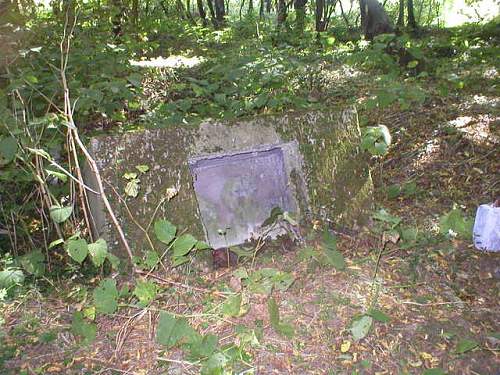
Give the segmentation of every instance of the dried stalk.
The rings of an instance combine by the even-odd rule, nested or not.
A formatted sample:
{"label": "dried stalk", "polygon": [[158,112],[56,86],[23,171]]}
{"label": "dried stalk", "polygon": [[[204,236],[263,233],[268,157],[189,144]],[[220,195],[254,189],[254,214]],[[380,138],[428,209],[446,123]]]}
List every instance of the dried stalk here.
{"label": "dried stalk", "polygon": [[73,114],[73,109],[71,105],[69,88],[67,83],[66,72],[67,64],[68,64],[71,39],[76,22],[77,17],[75,17],[72,27],[68,34],[66,33],[68,20],[66,16],[66,24],[64,30],[64,34],[60,44],[61,57],[60,66],[60,75],[64,93],[64,113],[67,120],[69,132],[71,133],[74,140],[85,156],[96,178],[99,193],[109,215],[118,233],[122,243],[126,250],[130,260],[134,274],[136,270],[133,261],[133,254],[131,249],[125,236],[122,228],[116,217],[105,192],[102,179],[97,164],[83,143],[80,138],[79,133],[74,121]]}

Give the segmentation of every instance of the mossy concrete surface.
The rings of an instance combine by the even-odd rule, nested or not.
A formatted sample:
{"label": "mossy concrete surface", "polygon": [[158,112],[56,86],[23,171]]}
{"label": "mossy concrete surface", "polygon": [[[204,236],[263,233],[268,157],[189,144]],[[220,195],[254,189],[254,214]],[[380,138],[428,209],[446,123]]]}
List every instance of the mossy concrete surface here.
{"label": "mossy concrete surface", "polygon": [[[206,121],[197,126],[179,125],[163,129],[145,130],[118,135],[95,136],[90,142],[89,149],[96,161],[105,185],[107,196],[135,254],[139,256],[150,247],[144,232],[147,228],[155,246],[152,219],[166,218],[178,227],[179,232],[188,232],[200,239],[205,239],[205,234],[199,212],[188,161],[194,158],[243,152],[277,145],[283,148],[285,156],[285,166],[291,191],[295,200],[299,217],[304,222],[316,219],[342,226],[353,226],[364,220],[371,205],[372,184],[366,157],[360,150],[360,133],[356,110],[350,107],[342,111],[330,112],[285,113],[278,116],[263,116],[246,120],[224,121]],[[98,195],[89,192],[89,201],[97,235],[107,240],[111,250],[120,257],[125,255],[117,234]],[[130,172],[137,173],[140,190],[135,198],[125,195],[125,189],[128,182],[124,175]],[[96,187],[95,175],[86,167],[85,178],[91,187]],[[171,192],[174,187],[178,192],[172,200],[166,201],[167,188]],[[147,172],[140,172],[136,167],[144,164],[150,168]]]}

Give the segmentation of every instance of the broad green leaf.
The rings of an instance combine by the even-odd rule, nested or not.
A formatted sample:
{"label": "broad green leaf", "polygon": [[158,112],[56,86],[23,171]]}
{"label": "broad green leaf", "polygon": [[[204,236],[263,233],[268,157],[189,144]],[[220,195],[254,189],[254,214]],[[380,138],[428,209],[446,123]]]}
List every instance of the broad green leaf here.
{"label": "broad green leaf", "polygon": [[369,310],[368,315],[372,317],[374,319],[380,322],[386,323],[390,322],[391,318],[387,315],[381,311],[377,309],[370,309],[370,312]]}
{"label": "broad green leaf", "polygon": [[15,138],[11,137],[7,137],[0,140],[0,156],[1,156],[3,160],[0,164],[6,164],[14,160],[15,156],[17,152],[18,148],[17,140]]}
{"label": "broad green leaf", "polygon": [[51,176],[55,177],[60,180],[60,181],[64,183],[67,182],[68,177],[66,174],[59,172],[47,169],[45,169],[46,173]]}
{"label": "broad green leaf", "polygon": [[181,342],[193,342],[199,335],[188,323],[185,318],[178,318],[167,312],[161,311],[156,336],[156,341],[160,344],[170,348]]}
{"label": "broad green leaf", "polygon": [[15,285],[19,285],[23,283],[25,278],[23,273],[20,269],[14,268],[7,268],[7,269],[0,271],[0,288],[4,288],[8,289]]}
{"label": "broad green leaf", "polygon": [[456,354],[462,354],[467,352],[479,346],[479,345],[476,341],[467,339],[461,339],[457,344],[455,351]]}
{"label": "broad green leaf", "polygon": [[146,257],[145,255],[144,263],[147,267],[152,268],[156,266],[159,262],[160,260],[159,256],[157,252],[153,250],[150,250],[146,252]]}
{"label": "broad green leaf", "polygon": [[154,225],[154,230],[157,237],[162,243],[169,245],[175,237],[177,229],[176,228],[173,224],[166,220],[162,219],[161,220],[157,220]]}
{"label": "broad green leaf", "polygon": [[72,206],[66,206],[66,207],[54,205],[50,207],[49,212],[50,216],[53,221],[57,223],[61,223],[67,220],[70,216],[72,214],[73,208]]}
{"label": "broad green leaf", "polygon": [[99,285],[93,292],[94,303],[96,307],[96,311],[99,313],[111,314],[115,312],[118,306],[117,299],[118,301],[118,292],[116,286],[116,280],[108,278],[101,281]]}
{"label": "broad green leaf", "polygon": [[117,270],[120,264],[120,260],[118,257],[111,253],[108,253],[107,256],[107,258],[111,264],[111,265],[114,270]]}
{"label": "broad green leaf", "polygon": [[182,256],[178,257],[172,257],[172,267],[176,267],[186,263],[190,261],[190,257],[186,256]]}
{"label": "broad green leaf", "polygon": [[211,249],[210,245],[209,245],[203,241],[197,241],[196,246],[195,244],[195,249],[198,250],[204,250]]}
{"label": "broad green leaf", "polygon": [[228,297],[222,306],[222,312],[225,316],[236,317],[240,315],[242,299],[242,295],[241,294],[238,294]]}
{"label": "broad green leaf", "polygon": [[134,172],[128,172],[124,174],[123,177],[124,178],[128,180],[133,180],[137,178],[138,176],[138,174]]}
{"label": "broad green leaf", "polygon": [[83,337],[83,345],[87,345],[93,342],[96,337],[97,329],[96,324],[85,322],[83,313],[79,311],[76,311],[73,316],[73,318],[71,326],[71,330],[74,335]]}
{"label": "broad green leaf", "polygon": [[97,241],[88,245],[88,250],[91,256],[91,259],[93,263],[96,267],[100,267],[104,262],[108,254],[107,244],[105,240],[103,239],[98,239]]}
{"label": "broad green leaf", "polygon": [[87,242],[83,239],[69,239],[67,243],[67,251],[70,257],[77,262],[81,264],[84,261],[88,254],[88,246]]}
{"label": "broad green leaf", "polygon": [[363,315],[352,322],[350,330],[355,341],[358,341],[364,338],[368,333],[371,327],[373,322],[373,318],[371,316]]}
{"label": "broad green leaf", "polygon": [[269,298],[268,303],[268,310],[270,318],[271,325],[276,332],[288,338],[292,338],[295,334],[293,326],[287,323],[282,323],[280,320],[279,308],[274,298]]}
{"label": "broad green leaf", "polygon": [[33,275],[37,277],[43,276],[45,273],[45,256],[40,250],[36,250],[31,252],[20,257],[20,263],[26,272]]}
{"label": "broad green leaf", "polygon": [[138,165],[135,167],[139,172],[144,173],[148,172],[149,170],[150,169],[148,165]]}
{"label": "broad green leaf", "polygon": [[132,179],[126,184],[125,189],[125,194],[130,197],[135,198],[137,197],[140,189],[140,180],[136,179]]}
{"label": "broad green leaf", "polygon": [[213,334],[208,334],[204,336],[199,336],[194,339],[189,345],[189,352],[190,350],[189,357],[196,359],[201,359],[210,357],[214,353],[217,348],[218,342],[218,337]]}
{"label": "broad green leaf", "polygon": [[148,305],[152,302],[158,293],[158,289],[155,283],[151,281],[146,281],[138,280],[135,287],[133,294],[139,299],[139,304],[144,307]]}
{"label": "broad green leaf", "polygon": [[220,352],[216,352],[210,356],[210,357],[207,361],[203,363],[203,367],[201,369],[201,375],[224,375],[224,368],[229,360],[224,354]]}
{"label": "broad green leaf", "polygon": [[389,199],[394,199],[398,197],[400,195],[401,191],[400,186],[398,185],[392,185],[387,188],[387,195]]}
{"label": "broad green leaf", "polygon": [[49,244],[48,249],[50,249],[59,245],[64,244],[64,239],[61,238],[53,241]]}
{"label": "broad green leaf", "polygon": [[342,270],[346,268],[346,263],[343,254],[337,250],[326,247],[324,250],[326,263],[334,267],[338,270]]}
{"label": "broad green leaf", "polygon": [[453,233],[457,235],[463,239],[470,239],[472,235],[473,220],[465,216],[460,209],[455,208],[440,218],[440,232],[445,235],[449,235]]}
{"label": "broad green leaf", "polygon": [[185,234],[177,238],[173,244],[173,253],[174,257],[179,257],[187,255],[193,248],[198,241],[191,235],[189,234]]}
{"label": "broad green leaf", "polygon": [[395,216],[391,215],[384,209],[380,209],[372,215],[373,219],[381,221],[390,224],[392,228],[393,228],[400,224],[401,220],[401,219]]}

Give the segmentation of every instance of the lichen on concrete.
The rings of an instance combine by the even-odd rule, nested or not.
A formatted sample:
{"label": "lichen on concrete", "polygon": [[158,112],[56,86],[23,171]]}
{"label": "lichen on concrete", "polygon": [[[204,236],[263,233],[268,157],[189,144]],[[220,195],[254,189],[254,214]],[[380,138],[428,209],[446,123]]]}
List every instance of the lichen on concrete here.
{"label": "lichen on concrete", "polygon": [[[106,182],[106,192],[132,246],[135,254],[140,255],[150,247],[143,232],[134,222],[145,228],[150,224],[153,214],[157,209],[156,219],[166,218],[176,225],[180,231],[186,231],[203,240],[205,233],[200,218],[188,162],[192,158],[245,151],[286,144],[284,151],[286,155],[285,166],[289,178],[291,191],[297,201],[299,215],[303,222],[316,218],[344,226],[353,225],[361,221],[371,206],[371,179],[365,155],[359,151],[360,137],[356,109],[350,108],[343,111],[297,113],[293,112],[275,116],[260,116],[248,120],[218,121],[206,121],[195,127],[181,125],[114,136],[101,136],[91,140],[90,149],[98,163],[101,174]],[[123,254],[119,240],[97,196],[91,196],[90,202],[98,234],[108,240],[111,249],[118,255]],[[136,172],[140,181],[140,189],[137,198],[126,197],[124,192],[127,181],[123,176],[127,172]],[[166,188],[175,187],[180,191],[175,198],[158,206],[163,201]],[[142,174],[136,169],[136,165],[147,165],[150,170]],[[89,185],[96,186],[88,169],[85,174]],[[165,245],[155,242],[160,251]],[[116,195],[115,191],[120,194],[126,205]],[[155,235],[150,231],[151,239]],[[130,213],[135,217],[132,221]]]}

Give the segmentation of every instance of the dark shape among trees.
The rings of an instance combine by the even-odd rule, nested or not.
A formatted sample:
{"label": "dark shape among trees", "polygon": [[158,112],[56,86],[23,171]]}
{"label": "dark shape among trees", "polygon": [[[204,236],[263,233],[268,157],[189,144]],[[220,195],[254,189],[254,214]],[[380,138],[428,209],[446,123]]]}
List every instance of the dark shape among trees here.
{"label": "dark shape among trees", "polygon": [[382,5],[376,0],[360,0],[361,29],[364,35],[367,40],[372,40],[376,35],[387,33],[392,33],[394,30],[391,21]]}

